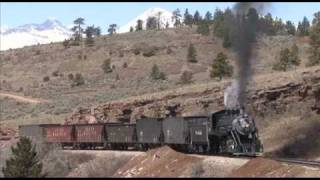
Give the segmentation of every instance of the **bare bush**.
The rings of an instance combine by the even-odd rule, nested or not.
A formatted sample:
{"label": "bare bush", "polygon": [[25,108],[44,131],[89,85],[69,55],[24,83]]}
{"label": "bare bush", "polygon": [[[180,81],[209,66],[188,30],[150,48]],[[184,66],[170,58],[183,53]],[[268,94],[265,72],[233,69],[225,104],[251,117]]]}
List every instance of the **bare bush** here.
{"label": "bare bush", "polygon": [[128,66],[126,62],[123,63],[123,68],[127,68]]}
{"label": "bare bush", "polygon": [[44,82],[46,82],[50,80],[49,76],[45,76],[43,79]]}
{"label": "bare bush", "polygon": [[121,167],[129,160],[129,156],[125,156],[121,155],[121,156],[110,155],[105,158],[99,158],[89,163],[88,164],[86,168],[88,177],[109,177],[111,176]]}
{"label": "bare bush", "polygon": [[199,177],[205,172],[203,166],[204,165],[200,162],[195,162],[197,163],[192,164],[191,171],[191,176],[194,177]]}
{"label": "bare bush", "polygon": [[71,171],[79,166],[79,164],[86,162],[92,159],[93,159],[93,157],[87,154],[66,154],[62,151],[60,146],[56,145],[42,145],[39,155],[42,160],[43,166],[43,171],[47,173],[47,177],[64,177],[68,175]]}
{"label": "bare bush", "polygon": [[58,70],[54,70],[56,71],[52,72],[52,76],[56,77],[59,76],[59,71]]}

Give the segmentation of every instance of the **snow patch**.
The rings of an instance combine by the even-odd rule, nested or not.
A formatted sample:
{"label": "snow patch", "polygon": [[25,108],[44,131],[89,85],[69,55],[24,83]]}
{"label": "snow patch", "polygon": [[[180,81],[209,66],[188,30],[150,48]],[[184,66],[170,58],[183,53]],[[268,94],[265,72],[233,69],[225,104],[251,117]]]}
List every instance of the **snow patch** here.
{"label": "snow patch", "polygon": [[143,21],[143,29],[147,28],[146,27],[146,22],[149,16],[150,17],[158,17],[158,13],[160,12],[161,13],[160,18],[160,26],[161,28],[165,28],[167,21],[169,25],[169,27],[173,27],[174,25],[174,21],[172,18],[172,12],[161,8],[151,8],[149,9],[148,9],[138,16],[130,21],[125,25],[120,27],[118,33],[125,33],[130,31],[130,27],[132,27],[135,29],[137,22],[139,19]]}

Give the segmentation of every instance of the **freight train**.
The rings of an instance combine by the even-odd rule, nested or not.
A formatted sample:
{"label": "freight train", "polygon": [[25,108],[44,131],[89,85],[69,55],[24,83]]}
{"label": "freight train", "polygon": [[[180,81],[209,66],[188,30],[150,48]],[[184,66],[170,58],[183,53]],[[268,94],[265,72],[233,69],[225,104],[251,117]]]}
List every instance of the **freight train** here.
{"label": "freight train", "polygon": [[168,145],[174,149],[188,153],[222,154],[235,155],[258,156],[262,154],[263,150],[263,146],[259,138],[257,129],[253,118],[251,117],[241,109],[236,110],[224,110],[204,116],[173,117],[159,118],[142,118],[137,120],[136,123],[124,123],[120,122],[95,124],[75,124],[71,125],[51,124],[25,125],[19,127],[19,135],[31,138],[37,143],[58,144],[63,148],[76,149],[98,149],[125,150],[145,150],[164,145]]}

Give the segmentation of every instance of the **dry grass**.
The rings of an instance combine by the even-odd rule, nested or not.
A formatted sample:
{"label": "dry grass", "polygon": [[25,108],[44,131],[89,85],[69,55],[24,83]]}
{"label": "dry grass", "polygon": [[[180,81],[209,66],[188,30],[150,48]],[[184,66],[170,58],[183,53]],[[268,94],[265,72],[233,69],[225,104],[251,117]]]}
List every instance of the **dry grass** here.
{"label": "dry grass", "polygon": [[117,156],[113,154],[110,154],[102,158],[101,157],[99,158],[97,157],[94,159],[82,164],[76,169],[70,173],[69,173],[68,177],[111,177],[116,171],[118,169],[122,166],[129,160],[130,156],[123,155],[121,156]]}
{"label": "dry grass", "polygon": [[[20,122],[27,118],[30,113],[36,115],[42,113],[41,117],[45,119],[56,115],[59,122],[64,120],[59,118],[61,114],[70,113],[78,106],[89,106],[114,100],[177,88],[183,89],[186,87],[177,84],[181,73],[185,69],[189,69],[193,74],[193,78],[196,89],[199,83],[216,82],[209,78],[208,68],[215,56],[221,51],[227,54],[230,59],[234,60],[234,54],[221,47],[221,39],[210,36],[202,36],[196,33],[196,29],[183,28],[179,29],[169,29],[161,31],[147,31],[119,34],[111,37],[105,36],[97,38],[94,47],[86,47],[83,51],[87,58],[79,61],[78,56],[82,51],[80,47],[75,46],[65,49],[61,43],[55,43],[48,45],[32,46],[19,49],[1,52],[1,64],[0,85],[3,90],[10,92],[17,92],[23,89],[20,93],[30,97],[46,99],[52,101],[47,105],[42,105],[34,107],[34,112],[26,113],[22,111],[10,111],[14,105],[6,105],[8,102],[1,102],[4,103],[1,121],[16,119]],[[270,65],[275,61],[279,46],[289,46],[296,41],[295,38],[283,36],[284,37],[262,37],[257,45],[256,73],[270,72]],[[149,77],[150,70],[155,62],[166,75],[169,80],[161,81],[152,81]],[[194,64],[186,63],[187,49],[190,42],[196,45],[198,63]],[[80,73],[84,75],[85,85],[71,88],[72,81],[68,79],[68,74]],[[113,73],[106,74],[102,72],[101,65],[106,58],[111,58],[111,65],[116,67]],[[306,57],[308,46],[305,42],[299,44],[302,60]],[[143,52],[149,49],[153,50],[155,55],[150,57],[144,57]],[[49,76],[51,81],[43,82],[44,76]],[[134,53],[135,49],[141,49],[141,53],[137,55]],[[123,68],[123,63],[127,63],[128,68]],[[169,47],[171,53],[167,52]],[[22,107],[26,109],[30,107]]]}
{"label": "dry grass", "polygon": [[70,172],[76,168],[82,163],[89,161],[94,158],[92,155],[84,154],[86,153],[73,155],[72,154],[68,154],[68,155],[63,152],[60,147],[54,146],[46,147],[44,146],[42,150],[39,154],[43,164],[43,171],[47,173],[47,177],[63,177],[67,176]]}

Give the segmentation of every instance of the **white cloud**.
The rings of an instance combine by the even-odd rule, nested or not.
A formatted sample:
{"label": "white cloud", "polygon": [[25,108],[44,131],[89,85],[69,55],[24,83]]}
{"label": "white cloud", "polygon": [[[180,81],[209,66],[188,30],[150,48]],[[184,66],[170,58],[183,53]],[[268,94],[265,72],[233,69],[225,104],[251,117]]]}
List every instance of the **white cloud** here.
{"label": "white cloud", "polygon": [[9,29],[9,26],[4,24],[5,25],[1,25],[0,27],[0,31],[1,33],[4,32]]}

